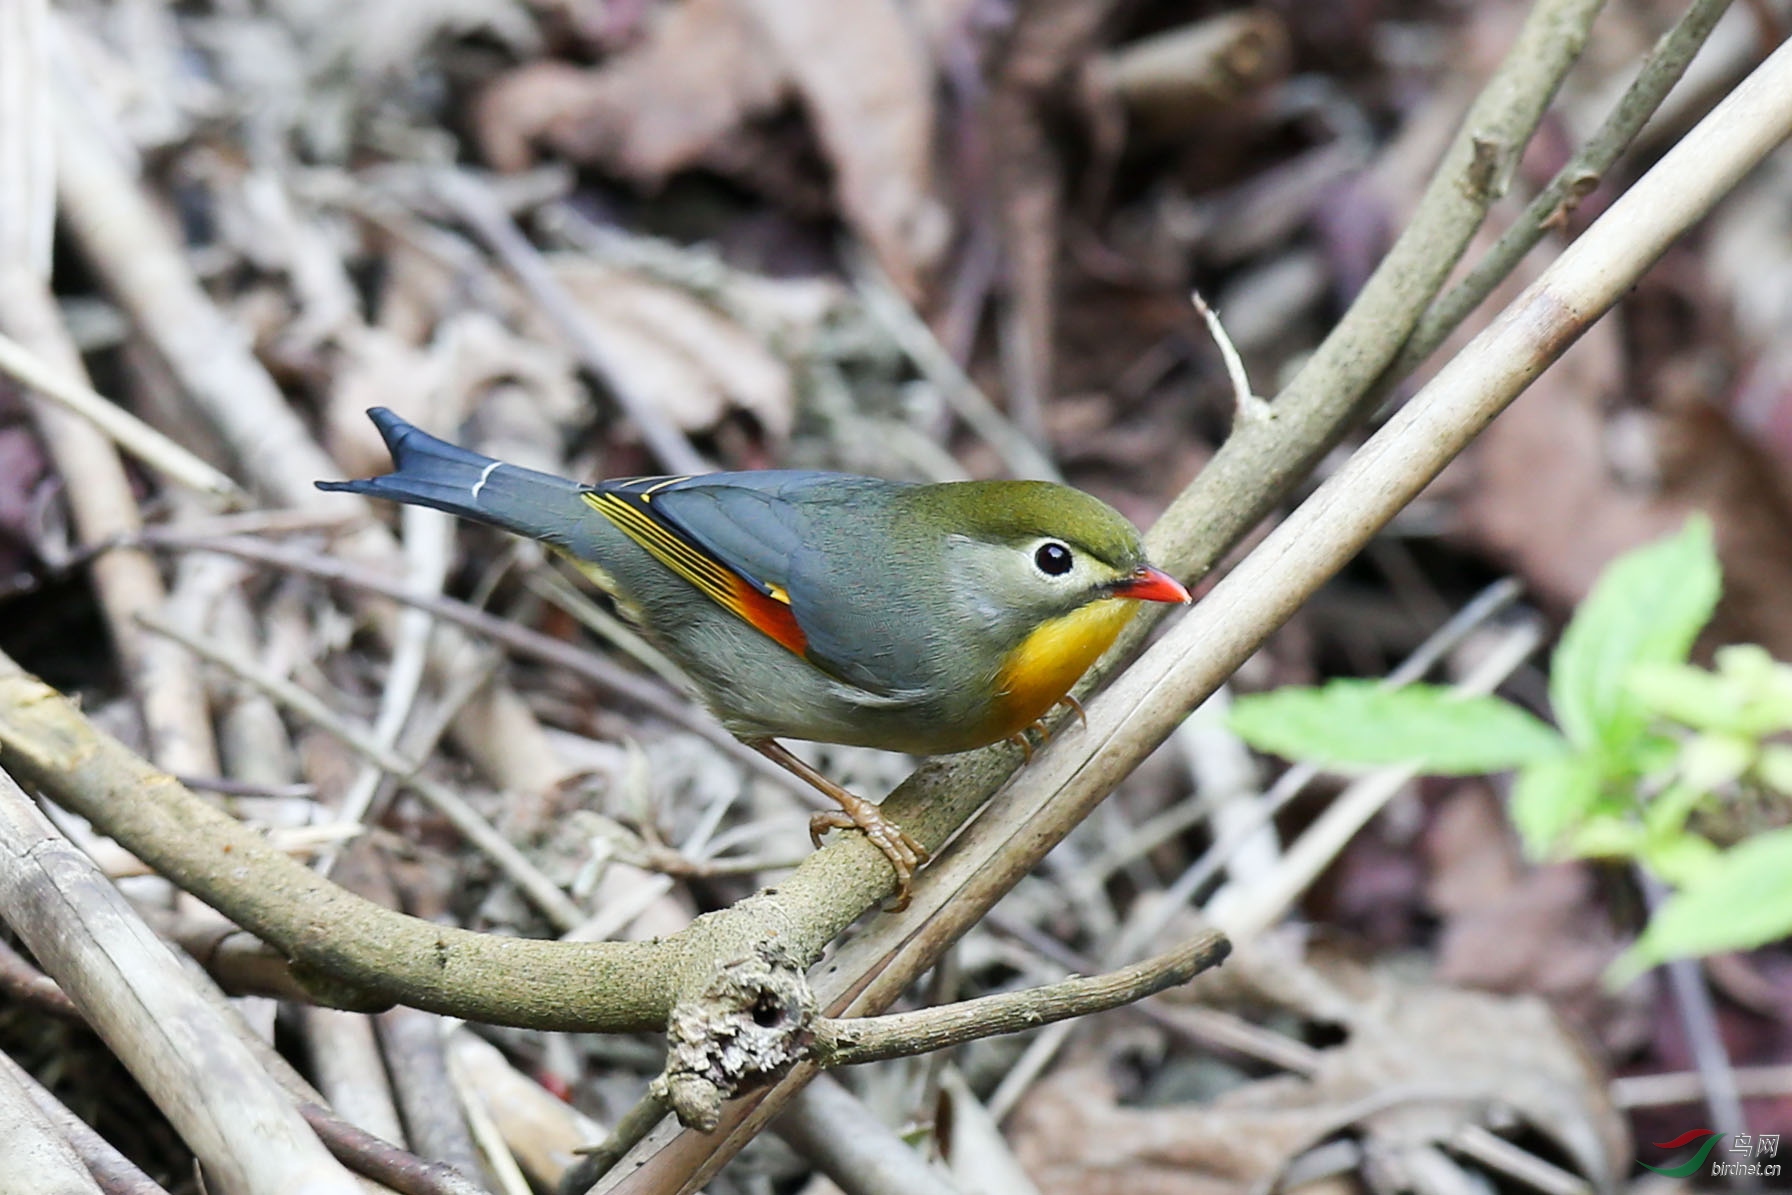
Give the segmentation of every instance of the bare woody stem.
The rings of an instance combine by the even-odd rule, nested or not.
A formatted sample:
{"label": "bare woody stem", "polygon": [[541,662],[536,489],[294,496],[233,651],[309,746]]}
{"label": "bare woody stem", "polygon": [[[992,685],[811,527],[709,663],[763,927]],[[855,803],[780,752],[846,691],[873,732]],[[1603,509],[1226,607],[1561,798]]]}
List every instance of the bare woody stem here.
{"label": "bare woody stem", "polygon": [[1462,281],[1431,305],[1387,374],[1388,381],[1398,381],[1431,354],[1474,308],[1480,304],[1552,227],[1557,227],[1580,200],[1590,193],[1668,95],[1729,5],[1731,0],[1695,0],[1672,29],[1665,33],[1645,59],[1631,85],[1598,130],[1534,198],[1519,217]]}
{"label": "bare woody stem", "polygon": [[939,1007],[866,1018],[818,1018],[813,1028],[812,1058],[824,1068],[855,1065],[955,1047],[985,1037],[1021,1031],[1130,1004],[1186,982],[1223,961],[1232,948],[1223,934],[1209,931],[1164,954],[1102,975],[1072,978],[1036,988],[997,994]]}

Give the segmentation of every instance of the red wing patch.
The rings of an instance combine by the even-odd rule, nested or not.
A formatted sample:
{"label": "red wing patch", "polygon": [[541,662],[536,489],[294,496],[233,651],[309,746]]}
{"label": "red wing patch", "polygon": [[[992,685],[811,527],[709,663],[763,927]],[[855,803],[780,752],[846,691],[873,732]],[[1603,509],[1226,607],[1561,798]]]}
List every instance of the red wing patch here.
{"label": "red wing patch", "polygon": [[798,656],[806,654],[807,638],[790,608],[788,596],[777,587],[759,587],[655,516],[650,507],[651,492],[588,491],[581,496],[586,502],[667,567],[717,603]]}

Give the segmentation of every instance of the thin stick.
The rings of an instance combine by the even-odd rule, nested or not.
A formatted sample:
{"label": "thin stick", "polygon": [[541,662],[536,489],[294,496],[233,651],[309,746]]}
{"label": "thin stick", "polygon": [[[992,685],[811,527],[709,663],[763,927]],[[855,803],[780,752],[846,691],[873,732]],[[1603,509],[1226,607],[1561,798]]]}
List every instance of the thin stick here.
{"label": "thin stick", "polygon": [[741,743],[708,716],[657,685],[618,667],[607,659],[450,598],[414,593],[395,580],[356,563],[246,538],[192,539],[178,532],[149,529],[137,540],[150,546],[219,552],[366,590],[427,612],[495,640],[517,654],[568,669],[611,695],[706,739],[735,761],[813,805],[826,804],[810,788]]}
{"label": "thin stick", "polygon": [[1676,25],[1660,39],[1639,68],[1635,80],[1602,125],[1541,190],[1501,238],[1457,285],[1432,303],[1386,376],[1390,381],[1402,378],[1432,353],[1463,320],[1552,228],[1560,228],[1575,205],[1594,189],[1673,88],[1731,0],[1694,0]]}
{"label": "thin stick", "polygon": [[564,1173],[558,1188],[562,1195],[579,1195],[608,1172],[620,1158],[637,1145],[670,1109],[669,1104],[659,1096],[649,1093],[631,1107],[616,1124],[604,1141],[584,1153],[580,1159]]}
{"label": "thin stick", "polygon": [[21,343],[0,332],[0,371],[57,405],[84,418],[124,450],[165,477],[225,507],[240,508],[250,504],[249,496],[235,481],[120,406],[108,400],[84,384],[62,374]]}
{"label": "thin stick", "polygon": [[57,1125],[90,1173],[108,1195],[167,1195],[166,1190],[151,1179],[15,1062],[4,1054],[0,1054],[0,1066],[25,1088],[36,1106]]}
{"label": "thin stick", "polygon": [[1190,295],[1192,304],[1205,323],[1220,353],[1234,395],[1235,417],[1239,422],[1267,419],[1273,416],[1273,409],[1267,401],[1254,395],[1241,357],[1218,316],[1197,290]]}
{"label": "thin stick", "polygon": [[839,1081],[825,1075],[804,1091],[773,1127],[774,1132],[848,1195],[958,1195],[969,1190],[953,1183]]}
{"label": "thin stick", "polygon": [[[134,620],[139,612],[162,609],[168,596],[154,558],[139,549],[125,548],[93,558],[88,568],[114,648],[142,714],[155,761],[171,770],[212,774],[219,770],[205,696],[189,660],[145,636]],[[134,536],[141,528],[141,518],[129,476],[113,444],[86,420],[47,400],[34,397],[27,403],[64,485],[64,498],[81,542],[89,546],[112,543]],[[83,365],[46,281],[0,262],[0,323],[51,361],[62,376],[81,376]]]}
{"label": "thin stick", "polygon": [[648,398],[636,390],[629,370],[619,367],[592,329],[577,303],[555,276],[540,252],[524,237],[484,183],[465,171],[443,171],[433,177],[433,191],[498,257],[522,285],[582,363],[604,381],[662,465],[675,474],[702,474],[714,468]]}
{"label": "thin stick", "polygon": [[564,892],[536,868],[522,853],[452,790],[418,771],[421,764],[402,756],[366,732],[336,715],[320,699],[287,679],[272,674],[235,655],[152,616],[141,616],[144,627],[171,639],[201,657],[226,669],[239,679],[339,738],[350,748],[394,776],[439,812],[477,849],[484,853],[563,933],[584,921],[584,914]]}
{"label": "thin stick", "polygon": [[1555,1165],[1477,1124],[1464,1124],[1446,1143],[1453,1149],[1491,1169],[1523,1183],[1544,1195],[1593,1195],[1594,1186],[1579,1175]]}
{"label": "thin stick", "polygon": [[1221,933],[1208,931],[1163,954],[1098,976],[1069,978],[1060,982],[1016,992],[1005,992],[935,1008],[869,1018],[818,1018],[813,1025],[815,1062],[830,1069],[946,1049],[991,1036],[1021,1031],[1130,1004],[1182,983],[1219,964],[1230,953],[1231,945]]}
{"label": "thin stick", "polygon": [[588,630],[656,675],[674,692],[690,688],[690,681],[672,661],[619,618],[605,610],[567,579],[551,569],[525,571],[522,577],[523,584],[531,593],[571,616]]}
{"label": "thin stick", "polygon": [[359,1188],[299,1118],[284,1094],[191,984],[181,966],[85,855],[59,834],[9,774],[0,771],[0,908],[27,948],[139,1082],[201,1160],[211,1181],[227,1190],[253,1195],[298,1191],[351,1195]]}
{"label": "thin stick", "polygon": [[875,320],[929,381],[963,422],[989,445],[1017,478],[1062,481],[1062,474],[1041,449],[996,407],[945,348],[896,288],[867,249],[858,246],[848,255],[848,264],[865,310]]}
{"label": "thin stick", "polygon": [[[1697,1070],[1702,1080],[1704,1106],[1713,1123],[1723,1124],[1731,1133],[1749,1134],[1749,1123],[1735,1078],[1734,1067],[1720,1029],[1715,1004],[1700,961],[1691,957],[1668,960],[1664,965],[1673,999]],[[1667,884],[1640,865],[1633,865],[1652,917],[1671,896]]]}
{"label": "thin stick", "polygon": [[[428,661],[430,637],[436,623],[427,612],[413,606],[400,613],[394,633],[394,644],[371,737],[383,747],[394,750],[419,694]],[[407,575],[403,583],[406,589],[430,597],[439,593],[448,572],[454,534],[452,518],[440,511],[408,506],[402,511],[404,559]],[[352,782],[337,808],[339,818],[358,824],[367,819],[383,776],[377,764],[368,763]],[[329,875],[338,856],[333,853],[319,860],[319,874]]]}
{"label": "thin stick", "polygon": [[[1610,1091],[1613,1104],[1620,1109],[1690,1104],[1705,1100],[1705,1077],[1697,1071],[1618,1077],[1610,1082]],[[1792,1064],[1734,1068],[1733,1073],[1737,1091],[1744,1099],[1780,1099],[1792,1093]]]}

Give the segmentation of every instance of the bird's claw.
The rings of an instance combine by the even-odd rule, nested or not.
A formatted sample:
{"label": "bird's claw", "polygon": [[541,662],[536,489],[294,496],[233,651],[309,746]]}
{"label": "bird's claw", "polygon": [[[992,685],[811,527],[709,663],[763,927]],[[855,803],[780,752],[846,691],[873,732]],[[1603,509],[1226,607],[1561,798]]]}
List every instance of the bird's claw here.
{"label": "bird's claw", "polygon": [[1082,725],[1086,730],[1088,723],[1085,708],[1079,700],[1067,693],[1059,699],[1059,704],[1067,705],[1076,715]]}
{"label": "bird's claw", "polygon": [[896,875],[898,888],[895,902],[885,908],[895,913],[906,908],[912,899],[912,879],[914,871],[931,856],[926,847],[889,819],[876,804],[855,796],[854,803],[837,810],[815,813],[810,820],[810,835],[815,846],[820,848],[822,835],[832,829],[858,829],[886,856]]}

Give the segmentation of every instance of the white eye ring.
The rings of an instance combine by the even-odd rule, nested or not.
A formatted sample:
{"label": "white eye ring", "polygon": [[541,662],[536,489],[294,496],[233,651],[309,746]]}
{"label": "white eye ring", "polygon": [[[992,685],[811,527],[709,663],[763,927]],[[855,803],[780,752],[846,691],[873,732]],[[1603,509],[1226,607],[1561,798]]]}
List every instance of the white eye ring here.
{"label": "white eye ring", "polygon": [[1042,574],[1052,577],[1061,577],[1071,572],[1075,565],[1075,554],[1064,544],[1055,540],[1047,540],[1037,546],[1032,557],[1034,565]]}

